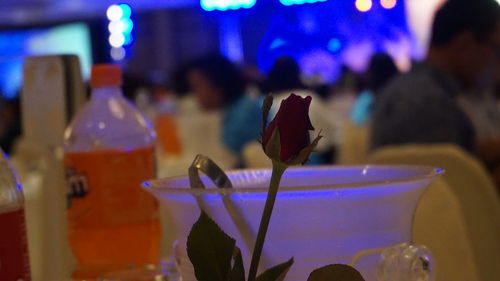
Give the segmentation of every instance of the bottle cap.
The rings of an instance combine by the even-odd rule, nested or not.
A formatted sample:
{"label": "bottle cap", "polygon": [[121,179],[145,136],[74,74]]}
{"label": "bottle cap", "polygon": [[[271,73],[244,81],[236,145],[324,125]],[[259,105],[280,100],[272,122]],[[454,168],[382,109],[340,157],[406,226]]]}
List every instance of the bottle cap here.
{"label": "bottle cap", "polygon": [[114,86],[118,86],[122,84],[122,75],[120,66],[109,64],[97,64],[92,67],[90,85],[93,87]]}

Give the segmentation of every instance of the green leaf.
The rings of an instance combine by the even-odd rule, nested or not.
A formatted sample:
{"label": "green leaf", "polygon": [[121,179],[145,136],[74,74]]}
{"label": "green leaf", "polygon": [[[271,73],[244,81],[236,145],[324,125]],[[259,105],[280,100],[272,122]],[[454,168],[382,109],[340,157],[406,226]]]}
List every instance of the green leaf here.
{"label": "green leaf", "polygon": [[234,262],[233,266],[229,275],[229,281],[245,281],[245,273],[244,268],[243,261],[240,249],[237,247],[235,247],[235,252],[233,256],[233,262]]}
{"label": "green leaf", "polygon": [[294,262],[294,258],[292,258],[286,262],[277,265],[264,271],[262,274],[257,277],[256,281],[283,281],[290,268]]}
{"label": "green leaf", "polygon": [[352,267],[348,265],[340,264],[335,264],[331,265],[328,265],[317,269],[312,272],[306,281],[365,281],[362,276],[357,270]]}
{"label": "green leaf", "polygon": [[220,228],[207,214],[202,211],[199,218],[192,228],[188,237],[187,246],[187,252],[190,260],[194,267],[196,277],[198,281],[222,281],[227,280],[231,270],[231,262],[235,248],[235,240],[223,232]]}

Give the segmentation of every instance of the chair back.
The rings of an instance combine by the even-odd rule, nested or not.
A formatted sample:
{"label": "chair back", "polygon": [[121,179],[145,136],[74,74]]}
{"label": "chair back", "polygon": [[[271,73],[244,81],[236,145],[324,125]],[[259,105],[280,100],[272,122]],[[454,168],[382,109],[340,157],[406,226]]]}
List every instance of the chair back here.
{"label": "chair back", "polygon": [[360,126],[348,121],[342,123],[342,129],[340,145],[338,155],[338,163],[342,165],[354,165],[364,163],[367,155],[368,147],[368,132],[369,130],[367,126]]}
{"label": "chair back", "polygon": [[[447,170],[442,178],[442,182],[436,183],[442,188],[430,187],[428,193],[423,198],[416,215],[414,226],[414,235],[415,241],[430,245],[440,263],[442,272],[437,280],[500,280],[500,201],[493,182],[484,168],[478,160],[457,146],[450,144],[427,144],[425,145],[411,145],[393,146],[382,148],[369,155],[368,162],[379,164],[410,164],[429,165],[443,168]],[[476,267],[477,279],[472,279],[468,273]],[[468,260],[473,264],[465,264]]]}

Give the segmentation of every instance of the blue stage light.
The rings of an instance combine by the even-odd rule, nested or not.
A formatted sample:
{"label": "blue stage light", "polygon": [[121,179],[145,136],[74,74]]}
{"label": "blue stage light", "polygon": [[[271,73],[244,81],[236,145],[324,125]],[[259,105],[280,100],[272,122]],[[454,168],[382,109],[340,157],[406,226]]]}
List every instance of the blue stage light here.
{"label": "blue stage light", "polygon": [[119,21],[123,23],[123,33],[131,33],[133,29],[133,21],[129,18],[125,18],[127,19],[122,19]]}
{"label": "blue stage light", "polygon": [[296,5],[309,4],[320,2],[325,2],[329,0],[280,0],[281,3],[286,6]]}
{"label": "blue stage light", "polygon": [[286,41],[280,38],[275,38],[277,39],[274,39],[272,43],[270,45],[269,49],[275,49],[280,47],[286,45]]}
{"label": "blue stage light", "polygon": [[132,13],[131,7],[127,4],[122,4],[118,5],[121,8],[122,12],[122,14],[121,18],[127,19],[125,18],[130,18],[130,17]]}
{"label": "blue stage light", "polygon": [[342,46],[340,40],[337,38],[333,38],[331,39],[330,39],[327,46],[328,50],[334,53],[340,50]]}
{"label": "blue stage light", "polygon": [[242,8],[248,9],[254,6],[256,2],[256,0],[200,0],[200,4],[203,10],[210,11],[219,10],[221,11],[234,10]]}
{"label": "blue stage light", "polygon": [[133,37],[131,33],[125,33],[124,35],[125,41],[124,39],[124,44],[122,44],[126,46],[129,45],[133,43]]}
{"label": "blue stage light", "polygon": [[[286,7],[276,0],[260,0],[257,5],[265,1],[273,1],[281,7],[282,13],[275,13],[267,19],[268,25],[266,34],[260,39],[256,60],[260,70],[267,73],[275,60],[281,56],[291,56],[300,64],[303,75],[315,81],[319,76],[325,84],[333,82],[340,77],[343,64],[357,72],[364,71],[370,58],[373,53],[386,52],[399,58],[397,63],[402,65],[401,58],[412,52],[415,46],[411,45],[411,36],[408,27],[404,0],[335,0],[314,4]],[[256,13],[261,9],[256,6]],[[390,8],[395,1],[395,6]]]}

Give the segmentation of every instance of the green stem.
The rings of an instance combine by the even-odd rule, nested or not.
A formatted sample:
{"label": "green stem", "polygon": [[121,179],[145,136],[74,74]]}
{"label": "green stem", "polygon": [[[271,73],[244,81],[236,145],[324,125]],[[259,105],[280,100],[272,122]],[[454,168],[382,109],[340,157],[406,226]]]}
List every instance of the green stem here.
{"label": "green stem", "polygon": [[268,193],[263,213],[261,219],[252,257],[251,263],[249,271],[248,281],[255,281],[259,263],[263,248],[266,236],[275,201],[278,190],[279,184],[284,171],[289,167],[285,164],[273,161],[273,167],[271,179]]}

